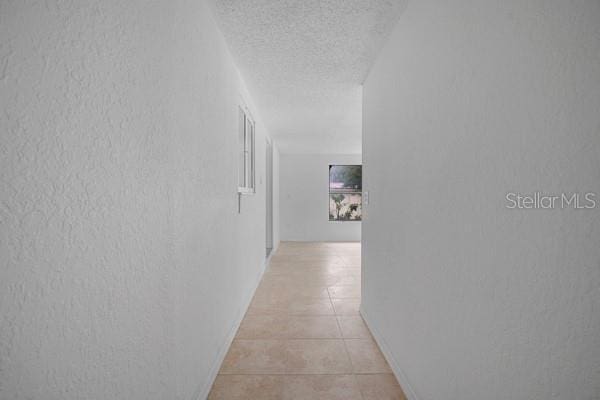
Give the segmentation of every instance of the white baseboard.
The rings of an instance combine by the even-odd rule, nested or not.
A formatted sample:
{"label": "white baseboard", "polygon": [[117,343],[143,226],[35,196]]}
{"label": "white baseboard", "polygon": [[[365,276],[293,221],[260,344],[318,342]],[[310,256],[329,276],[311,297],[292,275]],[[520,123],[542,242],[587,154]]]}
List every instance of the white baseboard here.
{"label": "white baseboard", "polygon": [[378,330],[374,326],[369,319],[368,315],[361,304],[360,313],[387,361],[395,376],[403,390],[408,400],[419,400],[416,394],[410,385],[407,378],[386,342],[383,338]]}
{"label": "white baseboard", "polygon": [[269,256],[265,261],[265,266],[262,271],[255,284],[254,287],[249,296],[244,303],[243,310],[237,318],[230,330],[226,336],[225,341],[211,368],[209,375],[209,378],[206,384],[198,390],[192,399],[195,400],[205,400],[207,399],[214,382],[218,374],[220,368],[243,319],[246,312],[267,268],[270,261],[271,256],[274,252],[273,250]]}

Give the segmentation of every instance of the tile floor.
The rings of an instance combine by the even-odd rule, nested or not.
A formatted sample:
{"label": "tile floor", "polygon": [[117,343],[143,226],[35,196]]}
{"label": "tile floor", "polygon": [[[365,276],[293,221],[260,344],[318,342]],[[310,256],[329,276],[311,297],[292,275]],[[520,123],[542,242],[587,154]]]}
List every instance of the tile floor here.
{"label": "tile floor", "polygon": [[300,400],[406,400],[403,393],[359,313],[361,276],[360,271],[360,243],[318,243],[284,242],[273,256],[220,370],[209,396],[209,400]]}

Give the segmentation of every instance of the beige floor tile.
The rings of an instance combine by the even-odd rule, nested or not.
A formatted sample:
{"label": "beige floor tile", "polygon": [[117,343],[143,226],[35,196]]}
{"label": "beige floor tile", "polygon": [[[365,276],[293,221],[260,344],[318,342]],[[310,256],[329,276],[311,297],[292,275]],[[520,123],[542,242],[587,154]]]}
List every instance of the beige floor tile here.
{"label": "beige floor tile", "polygon": [[358,316],[360,315],[359,311],[361,302],[360,298],[345,298],[343,299],[331,299],[334,309],[336,315],[340,315],[345,316],[345,315],[354,316]]}
{"label": "beige floor tile", "polygon": [[286,347],[284,342],[280,340],[249,340],[235,339],[230,348],[221,367],[220,374],[279,374],[284,373],[286,361]]}
{"label": "beige floor tile", "polygon": [[271,301],[263,299],[254,299],[248,310],[247,315],[275,315],[279,314],[296,315],[334,315],[333,307],[330,300],[327,298],[296,298],[294,299],[288,299],[284,301]]}
{"label": "beige floor tile", "polygon": [[340,257],[342,265],[350,267],[360,267],[361,265],[361,257],[359,256],[342,256]]}
{"label": "beige floor tile", "polygon": [[331,298],[359,298],[361,295],[361,287],[358,285],[337,285],[328,287],[329,295],[330,293]]}
{"label": "beige floor tile", "polygon": [[316,257],[312,258],[306,257],[304,258],[293,258],[285,261],[281,260],[271,261],[269,268],[272,270],[298,270],[314,268],[326,269],[327,268],[342,268],[347,266],[341,258],[337,257],[332,258],[330,257]]}
{"label": "beige floor tile", "polygon": [[323,252],[336,254],[339,252],[340,246],[336,243],[330,244],[326,242],[281,242],[277,252],[281,252],[283,254],[291,254],[310,251],[310,252],[319,253]]}
{"label": "beige floor tile", "polygon": [[359,249],[358,251],[352,250],[348,250],[346,251],[341,251],[337,253],[341,258],[346,259],[361,260],[362,256],[362,253]]}
{"label": "beige floor tile", "polygon": [[307,278],[312,277],[313,273],[310,268],[304,269],[280,268],[269,268],[265,273],[262,279],[269,282],[273,281],[274,282],[293,283],[297,280],[302,280],[302,278]]}
{"label": "beige floor tile", "polygon": [[282,242],[277,250],[277,254],[295,254],[309,252],[324,252],[337,254],[337,248],[329,248],[325,246],[318,242],[310,243],[306,242],[302,243],[298,242]]}
{"label": "beige floor tile", "polygon": [[307,284],[327,287],[334,286],[353,285],[360,286],[361,282],[360,270],[349,269],[345,269],[341,267],[337,267],[326,270],[311,271],[305,275],[297,278]]}
{"label": "beige floor tile", "polygon": [[370,339],[345,339],[345,344],[351,359],[353,371],[355,373],[390,373],[391,371],[385,359],[381,353],[376,343]]}
{"label": "beige floor tile", "polygon": [[236,336],[236,339],[328,339],[341,338],[338,322],[334,316],[301,316],[279,315],[247,315],[242,322]]}
{"label": "beige floor tile", "polygon": [[362,400],[360,390],[354,376],[350,375],[286,375],[284,378],[284,387],[283,400]]}
{"label": "beige floor tile", "polygon": [[360,286],[361,282],[360,270],[350,271],[336,267],[336,268],[328,270],[320,269],[310,269],[305,271],[296,271],[287,273],[273,272],[266,274],[258,288],[255,296],[263,296],[272,291],[287,294],[294,294],[305,297],[324,297],[328,296],[327,287],[336,286]]}
{"label": "beige floor tile", "polygon": [[[313,267],[302,270],[297,271],[297,274],[301,274],[302,277],[307,280],[312,280],[317,278],[321,279],[326,278],[337,278],[338,281],[341,278],[353,278],[358,282],[360,282],[361,273],[359,268],[348,268],[337,266],[329,266],[325,267]],[[332,284],[327,286],[333,286]]]}
{"label": "beige floor tile", "polygon": [[[317,258],[340,257],[345,254],[336,249],[318,248],[313,247],[311,248],[306,247],[304,248],[289,249],[283,248],[279,248],[272,258],[280,258],[283,260],[287,259],[302,258]],[[356,255],[356,253],[351,253],[351,255]]]}
{"label": "beige floor tile", "polygon": [[208,400],[282,400],[284,393],[283,376],[263,375],[218,375],[208,397]]}
{"label": "beige floor tile", "polygon": [[373,375],[370,374],[366,375],[356,375],[356,378],[360,387],[364,400],[407,400],[401,388],[395,378],[392,374],[377,374]]}
{"label": "beige floor tile", "polygon": [[327,291],[327,287],[335,285],[339,282],[341,278],[337,275],[326,273],[314,273],[309,276],[299,277],[304,284],[308,286],[314,286],[318,287],[323,288]]}
{"label": "beige floor tile", "polygon": [[277,284],[268,282],[260,285],[255,294],[255,298],[267,298],[275,300],[282,299],[284,300],[298,298],[329,298],[327,287],[323,286],[313,285],[302,280],[294,284],[290,283],[277,285]]}
{"label": "beige floor tile", "polygon": [[345,242],[314,242],[317,243],[322,243],[333,246],[337,249],[359,249],[359,251],[361,247],[361,243],[358,241],[347,241]]}
{"label": "beige floor tile", "polygon": [[341,374],[350,373],[352,368],[342,340],[326,339],[321,339],[317,340],[291,340],[286,343],[287,356],[286,369],[286,373],[291,374]]}
{"label": "beige floor tile", "polygon": [[340,257],[339,252],[334,249],[318,248],[312,248],[310,249],[303,249],[289,250],[282,254],[287,254],[288,257],[292,259],[297,258],[329,258]]}
{"label": "beige floor tile", "polygon": [[336,275],[337,279],[334,284],[329,286],[354,286],[359,288],[360,291],[361,283],[361,279],[360,274],[338,274],[340,275]]}
{"label": "beige floor tile", "polygon": [[317,279],[317,274],[304,274],[296,273],[294,274],[285,274],[287,275],[269,277],[264,285],[265,288],[276,289],[280,288],[281,290],[299,292],[307,290],[313,293],[312,297],[319,297],[321,296],[320,292],[328,286],[320,283]]}
{"label": "beige floor tile", "polygon": [[288,319],[286,334],[288,338],[307,339],[322,339],[341,338],[341,333],[335,316],[290,316]]}
{"label": "beige floor tile", "polygon": [[361,249],[359,244],[358,246],[350,247],[339,247],[335,250],[337,250],[337,254],[341,256],[356,256],[360,257],[362,253]]}
{"label": "beige floor tile", "polygon": [[285,338],[288,321],[287,320],[287,316],[277,315],[246,315],[244,318],[236,335],[236,339],[278,339]]}
{"label": "beige floor tile", "polygon": [[295,270],[289,269],[270,269],[264,273],[262,284],[264,282],[265,285],[278,284],[286,285],[303,284],[309,283],[320,271],[320,269],[311,270],[309,269]]}
{"label": "beige floor tile", "polygon": [[273,256],[223,364],[208,400],[223,399],[289,400],[296,399],[350,400],[397,399],[405,400],[387,364],[359,314],[361,288],[360,243],[323,243],[283,242]]}
{"label": "beige floor tile", "polygon": [[371,339],[372,337],[370,332],[363,320],[361,316],[337,316],[338,320],[341,331],[343,337],[347,339]]}

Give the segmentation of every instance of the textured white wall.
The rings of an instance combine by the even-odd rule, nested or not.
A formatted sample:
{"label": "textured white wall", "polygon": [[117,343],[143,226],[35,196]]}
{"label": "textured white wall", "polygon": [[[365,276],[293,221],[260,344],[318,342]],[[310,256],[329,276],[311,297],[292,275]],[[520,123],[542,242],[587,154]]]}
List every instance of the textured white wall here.
{"label": "textured white wall", "polygon": [[422,400],[600,399],[600,210],[506,210],[505,194],[510,191],[529,193],[539,190],[550,193],[600,191],[600,1],[525,0],[456,1],[422,0],[411,2],[364,84],[364,126],[363,151],[365,189],[371,192],[363,227],[363,311],[411,395]]}
{"label": "textured white wall", "polygon": [[237,213],[236,175],[237,103],[243,89],[227,48],[203,2],[178,0],[157,2],[137,1],[74,2],[54,1],[1,1],[0,6],[0,137],[0,399],[191,399],[206,393],[214,372],[263,270],[265,229],[264,166],[264,128],[257,124],[258,194],[243,198],[242,213]]}
{"label": "textured white wall", "polygon": [[332,154],[328,155],[314,154],[281,154],[280,167],[280,218],[281,240],[286,241],[360,241],[361,235],[361,222],[333,222],[329,221],[328,209],[329,205],[329,184],[328,165],[333,164],[361,164],[361,155],[348,155]]}

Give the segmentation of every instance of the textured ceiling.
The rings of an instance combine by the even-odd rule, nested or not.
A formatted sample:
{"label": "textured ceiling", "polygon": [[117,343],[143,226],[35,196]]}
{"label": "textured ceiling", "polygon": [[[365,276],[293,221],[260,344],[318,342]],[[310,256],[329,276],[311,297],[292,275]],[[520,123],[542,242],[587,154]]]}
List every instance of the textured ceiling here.
{"label": "textured ceiling", "polygon": [[361,153],[361,86],[370,66],[404,8],[405,0],[211,0],[219,24],[242,74],[260,111],[263,120],[282,152]]}

